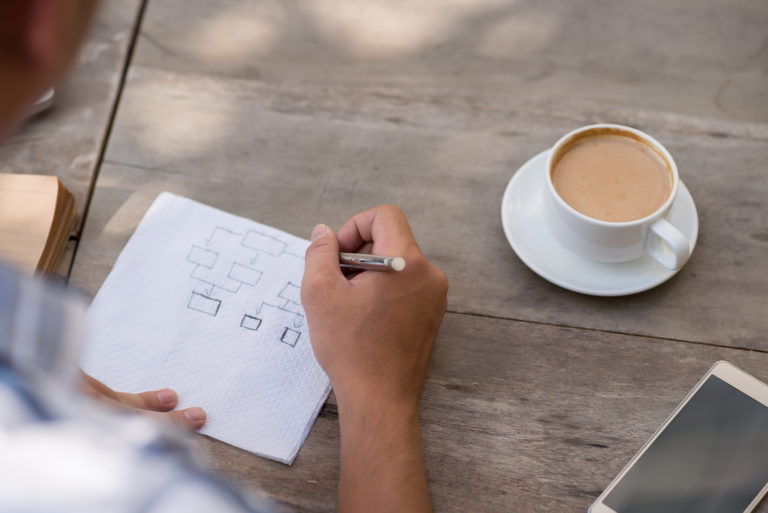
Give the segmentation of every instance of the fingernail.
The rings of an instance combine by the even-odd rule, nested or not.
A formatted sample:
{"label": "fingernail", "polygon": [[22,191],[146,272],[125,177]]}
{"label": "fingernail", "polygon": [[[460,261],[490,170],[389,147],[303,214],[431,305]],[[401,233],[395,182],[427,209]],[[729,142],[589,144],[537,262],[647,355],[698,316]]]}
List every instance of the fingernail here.
{"label": "fingernail", "polygon": [[311,236],[311,240],[313,241],[322,236],[326,233],[327,228],[326,225],[322,224],[318,224],[313,230]]}
{"label": "fingernail", "polygon": [[184,414],[189,421],[194,422],[199,422],[205,420],[206,415],[203,409],[198,407],[193,407],[185,410]]}
{"label": "fingernail", "polygon": [[157,397],[162,404],[166,405],[170,405],[174,404],[178,402],[178,397],[174,390],[168,389],[164,389],[157,392]]}

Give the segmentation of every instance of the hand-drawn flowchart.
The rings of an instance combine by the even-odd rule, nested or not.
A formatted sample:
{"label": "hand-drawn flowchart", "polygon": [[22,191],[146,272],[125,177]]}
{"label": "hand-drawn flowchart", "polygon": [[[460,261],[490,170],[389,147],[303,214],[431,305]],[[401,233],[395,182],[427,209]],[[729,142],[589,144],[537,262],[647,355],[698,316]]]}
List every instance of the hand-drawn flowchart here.
{"label": "hand-drawn flowchart", "polygon": [[300,300],[305,251],[310,242],[275,228],[246,219],[170,193],[164,192],[155,200],[120,255],[89,309],[89,325],[93,334],[80,362],[84,369],[111,387],[133,393],[170,386],[180,393],[179,407],[202,406],[209,417],[201,432],[248,451],[288,464],[292,463],[330,391],[330,381],[314,357],[305,313]]}
{"label": "hand-drawn flowchart", "polygon": [[[304,257],[288,251],[288,243],[276,237],[254,230],[241,233],[218,225],[200,244],[193,244],[186,257],[186,261],[194,265],[189,276],[194,281],[185,307],[200,314],[216,317],[222,309],[231,304],[233,308],[249,304],[248,298],[256,298],[253,306],[249,306],[240,317],[240,328],[248,331],[274,333],[275,340],[294,348],[301,339],[305,326],[304,314],[300,301],[300,285],[289,281],[276,281],[269,276],[285,258],[298,259],[303,263]],[[235,295],[247,295],[244,301],[230,301]]]}

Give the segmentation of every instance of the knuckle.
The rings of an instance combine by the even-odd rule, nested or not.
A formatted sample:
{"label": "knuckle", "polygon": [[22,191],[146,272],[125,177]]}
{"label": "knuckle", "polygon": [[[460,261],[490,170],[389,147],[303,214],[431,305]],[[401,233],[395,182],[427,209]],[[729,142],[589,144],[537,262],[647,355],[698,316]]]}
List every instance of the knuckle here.
{"label": "knuckle", "polygon": [[178,425],[185,426],[190,426],[191,422],[186,416],[183,411],[179,410],[169,412],[162,414],[167,416],[167,418]]}
{"label": "knuckle", "polygon": [[151,409],[155,407],[159,402],[156,397],[153,396],[152,392],[144,392],[137,395],[141,408],[146,409]]}
{"label": "knuckle", "polygon": [[394,204],[382,204],[379,208],[393,215],[405,218],[405,214],[400,207]]}
{"label": "knuckle", "polygon": [[428,264],[428,262],[426,258],[420,250],[414,245],[406,251],[405,256],[407,266],[418,271],[423,271]]}
{"label": "knuckle", "polygon": [[443,295],[447,294],[449,287],[449,281],[445,273],[439,268],[435,267],[435,282],[437,285],[438,289],[441,293]]}
{"label": "knuckle", "polygon": [[379,214],[383,214],[384,218],[388,219],[390,224],[399,227],[400,230],[407,228],[406,231],[410,231],[410,226],[407,217],[402,209],[398,206],[394,204],[384,204],[377,208]]}
{"label": "knuckle", "polygon": [[311,259],[315,255],[322,254],[332,250],[331,243],[327,240],[323,240],[321,239],[314,242],[309,246],[305,252],[306,259]]}

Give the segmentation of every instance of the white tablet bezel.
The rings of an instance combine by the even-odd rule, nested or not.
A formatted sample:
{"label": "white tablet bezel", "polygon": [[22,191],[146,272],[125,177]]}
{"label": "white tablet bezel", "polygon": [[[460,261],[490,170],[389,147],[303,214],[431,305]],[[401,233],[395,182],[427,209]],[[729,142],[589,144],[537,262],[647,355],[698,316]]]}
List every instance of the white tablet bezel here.
{"label": "white tablet bezel", "polygon": [[[635,455],[617,476],[588,509],[588,513],[617,513],[611,508],[605,505],[602,500],[611,492],[669,424],[696,393],[707,379],[714,375],[755,400],[768,407],[768,385],[762,382],[727,361],[717,361],[686,396],[665,421],[662,425]],[[768,484],[767,482],[754,499],[742,513],[749,513],[756,507],[768,491]]]}

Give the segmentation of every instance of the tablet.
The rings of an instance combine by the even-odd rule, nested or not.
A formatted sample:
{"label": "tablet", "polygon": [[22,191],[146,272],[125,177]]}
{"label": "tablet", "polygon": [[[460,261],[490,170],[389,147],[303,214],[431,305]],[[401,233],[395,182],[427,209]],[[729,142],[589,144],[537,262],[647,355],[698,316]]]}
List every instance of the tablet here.
{"label": "tablet", "polygon": [[729,363],[721,361],[715,364],[589,509],[590,513],[742,513],[752,511],[768,490],[768,386]]}

